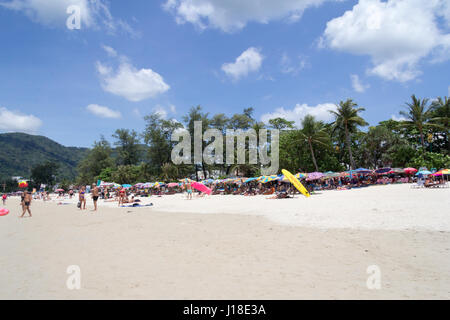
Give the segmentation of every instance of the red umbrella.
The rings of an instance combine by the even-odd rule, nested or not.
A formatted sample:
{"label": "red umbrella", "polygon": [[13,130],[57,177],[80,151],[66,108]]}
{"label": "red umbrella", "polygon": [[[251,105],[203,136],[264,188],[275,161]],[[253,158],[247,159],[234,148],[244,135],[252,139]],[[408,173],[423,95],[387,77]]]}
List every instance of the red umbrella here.
{"label": "red umbrella", "polygon": [[414,168],[405,168],[404,171],[406,174],[413,174],[417,172],[418,170]]}

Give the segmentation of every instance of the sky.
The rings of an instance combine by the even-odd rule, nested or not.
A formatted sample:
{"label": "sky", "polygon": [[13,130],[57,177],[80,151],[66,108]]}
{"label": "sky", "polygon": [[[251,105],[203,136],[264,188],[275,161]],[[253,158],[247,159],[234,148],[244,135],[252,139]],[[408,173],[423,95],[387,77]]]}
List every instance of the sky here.
{"label": "sky", "polygon": [[103,134],[108,140],[117,128],[134,129],[139,132],[145,128],[144,116],[157,111],[163,118],[180,120],[192,106],[202,105],[204,112],[232,114],[253,106],[255,119],[266,122],[271,118],[284,117],[299,124],[306,113],[326,122],[333,120],[330,113],[340,101],[350,98],[366,109],[361,115],[372,125],[387,119],[400,119],[399,113],[414,93],[417,97],[430,99],[450,95],[450,2],[445,0],[151,0],[0,0],[0,132],[23,132],[46,136],[66,146],[90,147]]}

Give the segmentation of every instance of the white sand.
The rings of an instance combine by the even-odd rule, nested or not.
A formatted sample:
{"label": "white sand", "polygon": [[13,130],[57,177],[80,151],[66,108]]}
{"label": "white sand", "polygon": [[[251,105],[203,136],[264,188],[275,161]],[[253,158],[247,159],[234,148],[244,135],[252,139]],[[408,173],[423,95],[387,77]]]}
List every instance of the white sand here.
{"label": "white sand", "polygon": [[[185,195],[179,194],[161,197],[141,198],[143,204],[154,203],[152,210],[162,212],[216,214],[239,214],[263,216],[276,223],[292,226],[299,226],[321,228],[341,228],[383,230],[423,230],[450,231],[450,188],[444,189],[413,189],[410,184],[401,184],[397,185],[384,185],[341,191],[321,191],[309,198],[297,194],[294,199],[266,199],[271,196],[245,196],[221,195],[198,197],[188,201]],[[99,206],[117,207],[117,203],[99,201]],[[72,199],[72,203],[76,203],[77,199]],[[89,199],[87,204],[93,207]]]}
{"label": "white sand", "polygon": [[[0,299],[116,299],[304,299],[311,298],[340,299],[373,299],[450,298],[450,229],[449,189],[434,190],[410,189],[409,185],[394,185],[344,191],[327,191],[307,198],[268,200],[263,197],[216,196],[189,201],[178,195],[145,199],[154,203],[154,208],[117,208],[117,204],[100,202],[100,212],[86,211],[82,213],[75,207],[73,198],[71,205],[57,205],[58,200],[47,203],[35,200],[32,205],[34,218],[17,219],[19,208],[18,199],[9,199],[7,205],[12,214],[0,218]],[[68,265],[79,265],[82,274],[80,290],[69,290],[66,286]],[[368,290],[366,268],[376,264],[381,270],[381,290]]]}

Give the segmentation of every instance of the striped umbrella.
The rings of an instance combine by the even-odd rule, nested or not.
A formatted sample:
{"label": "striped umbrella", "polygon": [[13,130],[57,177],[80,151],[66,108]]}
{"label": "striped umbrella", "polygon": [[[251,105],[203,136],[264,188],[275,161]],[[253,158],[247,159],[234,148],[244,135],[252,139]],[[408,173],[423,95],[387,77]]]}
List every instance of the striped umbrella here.
{"label": "striped umbrella", "polygon": [[273,181],[278,180],[278,176],[276,175],[272,175],[268,176],[265,176],[261,177],[260,182],[263,183],[267,183]]}
{"label": "striped umbrella", "polygon": [[307,177],[307,173],[298,173],[294,176],[298,179],[302,179]]}
{"label": "striped umbrella", "polygon": [[253,177],[251,178],[247,178],[247,179],[242,182],[245,183],[246,183],[257,180],[260,178],[258,177]]}

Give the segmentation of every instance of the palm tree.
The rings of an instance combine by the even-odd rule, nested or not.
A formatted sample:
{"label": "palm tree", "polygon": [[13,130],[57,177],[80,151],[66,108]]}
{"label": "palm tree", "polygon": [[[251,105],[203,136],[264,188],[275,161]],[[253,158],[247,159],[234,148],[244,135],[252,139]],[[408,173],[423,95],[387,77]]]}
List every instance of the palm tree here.
{"label": "palm tree", "polygon": [[450,154],[450,148],[449,131],[450,125],[449,121],[450,117],[450,100],[447,96],[443,98],[439,97],[431,104],[431,109],[433,113],[432,117],[430,121],[435,124],[441,129],[445,132],[445,136],[447,148],[447,150]]}
{"label": "palm tree", "polygon": [[347,145],[350,161],[351,169],[355,169],[355,163],[353,157],[351,146],[351,135],[357,131],[358,126],[365,126],[369,124],[362,118],[357,114],[365,109],[361,107],[357,108],[358,105],[351,99],[347,99],[345,102],[341,101],[337,107],[337,111],[331,110],[329,111],[335,116],[335,120],[332,124],[333,128],[333,132],[338,131],[343,132],[345,139],[345,144]]}
{"label": "palm tree", "polygon": [[406,103],[407,109],[406,111],[400,111],[400,115],[407,118],[400,123],[405,127],[410,128],[415,128],[419,131],[420,141],[422,148],[423,152],[425,152],[424,134],[424,130],[435,126],[428,122],[432,116],[432,111],[428,104],[428,99],[418,99],[415,95],[411,95],[412,101],[411,103]]}
{"label": "palm tree", "polygon": [[319,171],[314,151],[314,145],[319,145],[328,146],[329,138],[324,125],[323,122],[315,120],[314,116],[310,115],[306,115],[302,121],[302,128],[299,132],[301,138],[303,142],[307,143],[310,150],[313,163],[315,167],[316,171]]}

